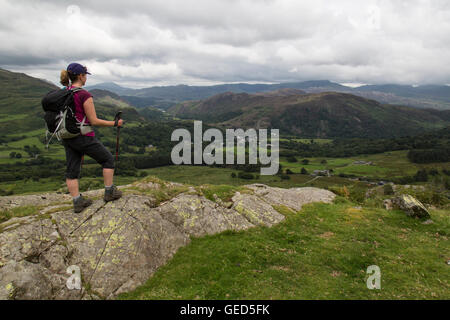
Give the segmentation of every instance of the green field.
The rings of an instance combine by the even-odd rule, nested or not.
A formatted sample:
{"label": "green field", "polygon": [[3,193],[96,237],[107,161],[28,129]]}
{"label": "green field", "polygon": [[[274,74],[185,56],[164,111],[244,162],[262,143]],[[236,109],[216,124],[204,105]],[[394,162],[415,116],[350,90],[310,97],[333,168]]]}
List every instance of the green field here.
{"label": "green field", "polygon": [[4,122],[8,121],[19,120],[24,119],[28,117],[26,114],[0,114],[0,122]]}
{"label": "green field", "polygon": [[[148,175],[152,175],[164,180],[196,185],[207,184],[221,185],[225,184],[234,186],[255,183],[263,183],[268,185],[287,188],[292,187],[312,186],[324,188],[331,186],[354,186],[360,189],[368,189],[367,184],[339,177],[339,173],[351,174],[362,177],[374,178],[388,180],[394,177],[399,177],[407,175],[414,175],[420,168],[433,168],[450,170],[450,163],[426,164],[413,164],[406,157],[407,151],[397,151],[379,154],[346,158],[306,158],[310,161],[308,165],[301,164],[302,158],[297,158],[298,162],[287,162],[285,158],[280,159],[283,170],[289,169],[295,173],[289,176],[289,180],[283,180],[278,176],[259,176],[259,172],[253,173],[258,179],[249,180],[230,177],[233,172],[237,175],[238,171],[233,169],[208,166],[175,165],[138,170],[138,174],[144,172]],[[27,192],[38,192],[54,190],[55,186],[50,182],[29,182],[26,186],[18,181],[13,183],[0,183],[0,188],[7,190],[12,190],[17,193]],[[303,166],[311,174],[314,170],[333,169],[333,177],[321,177],[310,182],[315,176],[299,174]],[[63,147],[58,144],[45,151],[46,156],[65,160],[65,153]],[[0,163],[11,163],[17,161],[26,161],[29,157],[25,152],[21,152],[24,158],[20,159],[9,159],[9,151],[1,150],[0,155]],[[352,163],[357,160],[372,161],[374,165],[356,165]],[[116,175],[118,181],[136,181],[137,177],[124,178]],[[99,166],[96,164],[85,164],[84,167],[93,166]],[[320,164],[325,159],[328,163]],[[96,178],[101,181],[102,177]],[[86,156],[85,161],[90,158]],[[46,181],[45,178],[39,181]]]}
{"label": "green field", "polygon": [[[359,155],[354,157],[344,158],[328,158],[324,157],[318,158],[306,158],[296,157],[299,162],[289,162],[284,158],[279,159],[284,169],[289,169],[295,173],[300,173],[301,168],[304,168],[311,173],[315,170],[333,169],[333,174],[337,175],[341,173],[346,174],[352,174],[360,177],[364,176],[370,178],[389,179],[401,177],[415,174],[419,170],[423,168],[429,169],[434,168],[440,170],[445,169],[450,170],[450,162],[442,163],[418,164],[410,162],[407,156],[408,150],[403,150],[399,151],[395,151],[369,155]],[[352,164],[358,160],[374,163],[371,165]],[[309,164],[305,165],[300,162],[304,159],[309,159]],[[321,164],[321,160],[326,160],[327,164]]]}
{"label": "green field", "polygon": [[315,143],[320,144],[332,143],[333,139],[309,139],[293,138],[280,138],[279,141],[292,141],[304,143],[311,143],[311,140]]}

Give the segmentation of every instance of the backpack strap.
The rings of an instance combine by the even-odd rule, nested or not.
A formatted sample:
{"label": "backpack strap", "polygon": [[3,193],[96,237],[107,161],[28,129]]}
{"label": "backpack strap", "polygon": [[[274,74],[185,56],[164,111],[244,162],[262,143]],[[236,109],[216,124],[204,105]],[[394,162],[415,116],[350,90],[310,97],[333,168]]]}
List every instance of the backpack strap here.
{"label": "backpack strap", "polygon": [[72,91],[73,93],[84,90],[83,88],[79,87],[75,87],[68,90]]}
{"label": "backpack strap", "polygon": [[51,136],[49,140],[47,140],[49,131],[47,129],[46,134],[46,149],[48,150],[50,142],[51,142],[52,138],[56,135],[56,136],[60,142],[60,139],[57,133],[58,130],[64,120],[64,116],[61,111],[59,116],[60,118],[60,119],[58,124],[55,130]]}

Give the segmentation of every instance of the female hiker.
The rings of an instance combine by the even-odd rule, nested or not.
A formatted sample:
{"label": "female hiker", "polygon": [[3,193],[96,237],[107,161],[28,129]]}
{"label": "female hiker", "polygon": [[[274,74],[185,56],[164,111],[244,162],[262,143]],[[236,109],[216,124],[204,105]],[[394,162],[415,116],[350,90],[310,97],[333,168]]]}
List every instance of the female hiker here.
{"label": "female hiker", "polygon": [[[113,183],[114,167],[114,160],[111,153],[95,136],[95,131],[91,132],[68,139],[62,139],[66,154],[67,169],[65,174],[67,186],[70,193],[73,198],[74,210],[77,214],[94,202],[91,199],[85,198],[79,192],[79,185],[78,180],[80,176],[82,156],[85,154],[94,159],[103,166],[103,174],[105,187],[104,200],[109,201],[121,198],[122,194]],[[124,120],[108,121],[97,118],[92,96],[87,90],[81,90],[74,93],[75,115],[77,119],[81,122],[86,115],[86,119],[85,124],[93,126],[122,126]],[[77,63],[70,63],[66,70],[61,70],[60,83],[70,89],[74,87],[82,88],[86,82],[88,73],[87,68]]]}

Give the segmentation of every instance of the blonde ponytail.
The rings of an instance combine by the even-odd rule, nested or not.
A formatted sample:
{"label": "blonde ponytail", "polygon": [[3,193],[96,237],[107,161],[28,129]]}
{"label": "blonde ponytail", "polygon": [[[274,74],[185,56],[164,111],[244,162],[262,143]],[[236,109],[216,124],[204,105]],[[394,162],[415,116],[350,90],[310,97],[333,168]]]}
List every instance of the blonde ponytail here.
{"label": "blonde ponytail", "polygon": [[61,70],[60,79],[60,83],[64,86],[68,86],[69,84],[69,75],[67,70]]}

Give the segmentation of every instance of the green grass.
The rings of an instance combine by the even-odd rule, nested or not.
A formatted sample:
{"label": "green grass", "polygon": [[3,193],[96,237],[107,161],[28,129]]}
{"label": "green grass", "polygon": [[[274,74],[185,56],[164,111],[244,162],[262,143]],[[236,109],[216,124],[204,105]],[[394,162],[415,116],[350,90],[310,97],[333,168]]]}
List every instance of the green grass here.
{"label": "green grass", "polygon": [[321,144],[325,144],[330,143],[334,140],[332,139],[309,139],[293,138],[280,138],[279,141],[292,141],[304,143],[309,144],[311,143],[311,140],[313,140],[314,143]]}
{"label": "green grass", "polygon": [[[410,162],[407,156],[408,150],[402,150],[400,151],[395,151],[369,155],[362,155],[346,158],[306,158],[310,161],[308,165],[304,165],[301,161],[305,158],[300,157],[296,157],[299,162],[288,162],[284,157],[280,158],[280,162],[284,169],[289,169],[295,173],[299,173],[303,166],[310,174],[315,170],[333,169],[333,174],[337,175],[341,173],[346,174],[352,174],[356,176],[365,176],[369,178],[377,178],[389,180],[390,179],[413,175],[419,170],[423,168],[429,169],[436,168],[440,170],[445,169],[450,170],[450,163],[441,163],[419,164]],[[374,165],[362,165],[352,164],[356,160],[361,160],[367,162],[372,161]],[[324,159],[328,162],[325,165],[320,163]]]}
{"label": "green grass", "polygon": [[154,200],[154,205],[156,206],[165,201],[173,198],[179,194],[188,191],[188,187],[183,185],[179,186],[167,186],[164,182],[157,178],[151,177],[146,177],[140,181],[147,182],[151,182],[159,184],[159,188],[143,188],[136,186],[129,187],[125,190],[137,191],[137,192],[152,196]]}
{"label": "green grass", "polygon": [[[48,178],[41,178],[38,182],[31,179],[25,180],[20,180],[12,182],[0,182],[0,189],[7,191],[13,191],[14,195],[21,194],[19,195],[32,194],[46,192],[55,192],[65,185],[65,178],[58,179],[52,177]],[[93,189],[100,189],[104,187],[103,176],[96,177],[98,178],[82,177],[79,181],[81,193],[82,192],[87,190],[89,186]],[[124,185],[129,184],[139,179],[138,177],[125,177],[116,175],[114,178],[114,185]]]}
{"label": "green grass", "polygon": [[3,122],[15,120],[19,120],[24,119],[28,117],[26,114],[0,114],[0,122]]}
{"label": "green grass", "polygon": [[149,175],[155,176],[163,180],[183,183],[187,183],[195,185],[208,184],[219,184],[240,185],[250,181],[241,179],[235,178],[235,181],[231,177],[231,173],[233,172],[237,173],[237,170],[202,166],[189,166],[181,165],[179,166],[174,165],[170,166],[166,166],[142,170]]}
{"label": "green grass", "polygon": [[310,186],[323,187],[336,184],[341,185],[362,185],[364,184],[336,176],[328,177],[320,177],[319,179],[309,183],[314,177],[307,175],[296,174],[290,175],[290,180],[283,180],[278,176],[259,176],[259,179],[255,179],[249,180],[231,177],[231,173],[238,173],[238,171],[233,169],[202,166],[174,165],[141,170],[148,174],[164,180],[195,185],[211,184],[216,185],[223,185],[238,186],[255,183],[261,183],[276,187],[286,187],[284,188]]}
{"label": "green grass", "polygon": [[30,137],[25,138],[27,139],[18,140],[20,141],[9,142],[8,144],[11,148],[12,149],[18,148],[23,149],[25,145],[31,146],[35,145],[42,150],[44,146],[38,138],[37,136],[34,136]]}
{"label": "green grass", "polygon": [[[355,209],[352,204],[314,204],[305,206],[299,213],[284,212],[287,217],[285,221],[271,228],[259,227],[239,232],[227,231],[217,235],[194,238],[188,246],[181,248],[167,264],[159,269],[144,285],[129,293],[120,295],[119,299],[450,299],[448,255],[449,239],[449,214],[443,211],[431,211],[434,224],[424,225],[418,220],[407,218],[403,212],[371,208]],[[366,270],[369,265],[378,265],[381,270],[381,290],[369,290],[366,286],[367,275]]]}
{"label": "green grass", "polygon": [[22,207],[17,207],[7,210],[1,210],[0,213],[0,223],[1,223],[10,219],[14,217],[21,217],[38,214],[39,210],[39,207],[33,206],[20,206]]}
{"label": "green grass", "polygon": [[202,194],[208,199],[212,201],[216,201],[214,194],[221,200],[225,202],[231,201],[231,197],[232,198],[236,192],[244,193],[248,193],[251,191],[244,187],[239,187],[227,185],[202,185],[197,188],[198,192]]}

